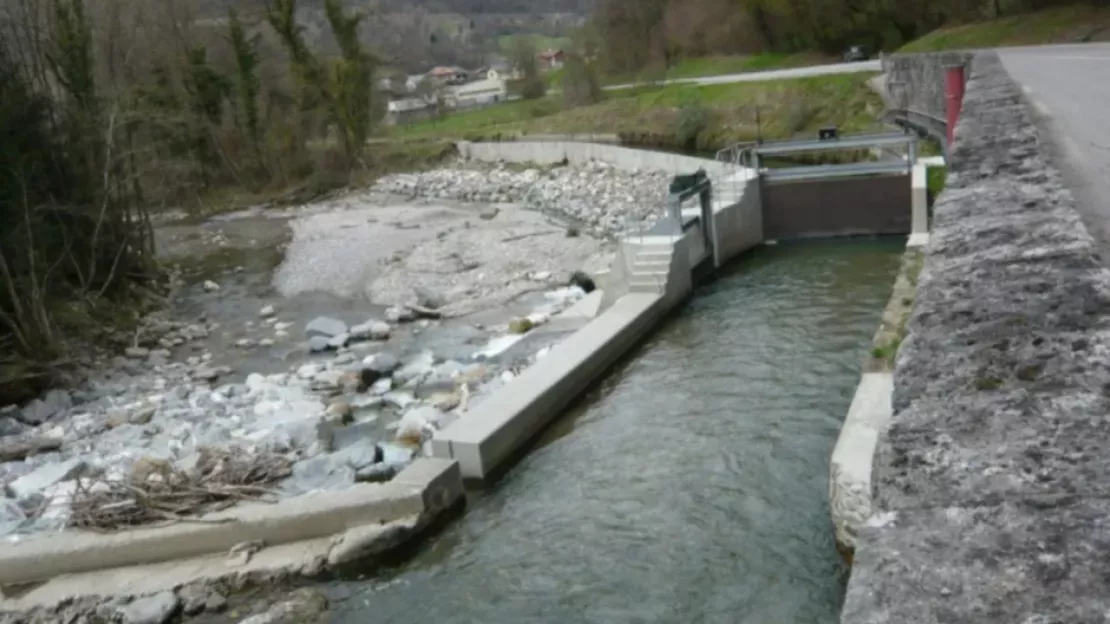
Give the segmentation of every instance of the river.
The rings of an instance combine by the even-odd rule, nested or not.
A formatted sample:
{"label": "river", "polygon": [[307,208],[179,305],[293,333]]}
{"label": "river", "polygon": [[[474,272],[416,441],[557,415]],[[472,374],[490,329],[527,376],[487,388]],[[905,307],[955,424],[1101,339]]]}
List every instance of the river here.
{"label": "river", "polygon": [[828,460],[859,377],[861,363],[892,287],[904,239],[786,244],[762,248],[735,261],[716,281],[699,289],[692,300],[541,438],[530,452],[497,483],[471,498],[467,512],[422,546],[411,561],[366,580],[333,583],[328,589],[333,605],[331,621],[348,623],[719,622],[754,624],[831,624],[837,622],[847,573],[835,550],[827,500]]}

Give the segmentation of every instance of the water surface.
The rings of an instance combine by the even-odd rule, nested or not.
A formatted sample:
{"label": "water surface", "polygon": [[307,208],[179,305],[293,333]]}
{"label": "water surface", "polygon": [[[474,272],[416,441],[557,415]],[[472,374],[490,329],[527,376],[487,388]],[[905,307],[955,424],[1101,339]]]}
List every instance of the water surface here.
{"label": "water surface", "polygon": [[813,243],[766,247],[743,257],[697,295],[569,414],[559,421],[503,479],[472,499],[467,512],[424,546],[411,562],[367,580],[333,584],[333,622],[519,623],[722,622],[752,624],[831,624],[838,623],[846,572],[835,550],[827,500],[828,459],[860,374],[860,365],[890,292],[904,239]]}

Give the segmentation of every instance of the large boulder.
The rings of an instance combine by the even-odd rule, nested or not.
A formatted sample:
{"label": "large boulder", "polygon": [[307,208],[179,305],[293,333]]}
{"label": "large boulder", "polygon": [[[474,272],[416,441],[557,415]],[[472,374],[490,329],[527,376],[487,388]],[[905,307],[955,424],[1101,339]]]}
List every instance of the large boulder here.
{"label": "large boulder", "polygon": [[329,339],[343,334],[348,333],[348,326],[344,321],[330,317],[321,316],[315,318],[307,324],[305,329],[307,337],[321,336]]}
{"label": "large boulder", "polygon": [[582,289],[587,295],[596,289],[596,285],[593,279],[583,271],[575,271],[571,276],[568,284],[571,286],[576,286]]}
{"label": "large boulder", "polygon": [[174,592],[168,591],[137,599],[128,604],[116,608],[117,618],[125,624],[163,624],[171,619],[179,607],[179,600]]}
{"label": "large boulder", "polygon": [[41,398],[33,401],[21,410],[18,418],[27,424],[39,425],[74,406],[71,395],[65,390],[56,389],[48,392]]}

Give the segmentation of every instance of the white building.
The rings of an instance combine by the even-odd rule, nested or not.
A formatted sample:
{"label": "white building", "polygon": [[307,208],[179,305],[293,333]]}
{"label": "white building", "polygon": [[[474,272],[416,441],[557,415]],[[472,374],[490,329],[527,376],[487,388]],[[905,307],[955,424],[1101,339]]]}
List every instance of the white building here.
{"label": "white building", "polygon": [[508,95],[505,81],[499,77],[487,77],[486,79],[473,82],[451,88],[448,93],[451,105],[457,108],[467,108],[505,101]]}

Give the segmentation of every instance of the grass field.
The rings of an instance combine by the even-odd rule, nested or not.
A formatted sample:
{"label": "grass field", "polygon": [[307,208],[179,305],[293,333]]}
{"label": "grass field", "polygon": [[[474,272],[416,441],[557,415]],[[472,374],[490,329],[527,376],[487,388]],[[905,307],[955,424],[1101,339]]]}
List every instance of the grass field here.
{"label": "grass field", "polygon": [[815,53],[789,54],[766,53],[746,56],[713,56],[684,59],[668,69],[658,68],[650,68],[637,73],[606,76],[603,82],[608,85],[653,82],[669,79],[693,78],[726,74],[752,72],[814,65],[835,62],[835,60]]}
{"label": "grass field", "polygon": [[606,93],[606,99],[594,105],[565,110],[558,94],[532,101],[516,101],[480,110],[457,113],[439,120],[423,122],[393,129],[394,136],[425,137],[481,138],[504,134],[618,134],[633,143],[667,146],[679,141],[683,120],[693,115],[702,120],[696,146],[704,150],[715,150],[734,142],[754,139],[758,135],[768,138],[786,137],[813,132],[820,126],[837,125],[846,133],[874,128],[876,116],[881,112],[881,101],[865,83],[873,73],[856,73],[798,79],[697,86],[692,85],[644,86]]}
{"label": "grass field", "polygon": [[957,49],[1090,41],[1110,41],[1110,7],[1096,7],[1085,5],[1076,5],[939,29],[903,47],[899,52],[924,52]]}

